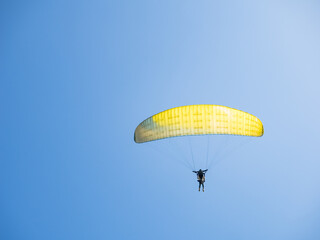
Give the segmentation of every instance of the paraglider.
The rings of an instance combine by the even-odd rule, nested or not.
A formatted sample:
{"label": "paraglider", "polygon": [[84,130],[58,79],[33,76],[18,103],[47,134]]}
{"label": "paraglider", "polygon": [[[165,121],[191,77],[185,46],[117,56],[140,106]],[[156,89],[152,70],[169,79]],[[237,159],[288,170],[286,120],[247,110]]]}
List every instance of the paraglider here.
{"label": "paraglider", "polygon": [[[137,143],[143,143],[168,138],[181,136],[204,135],[237,135],[242,136],[261,137],[264,133],[263,123],[255,116],[240,110],[218,105],[188,105],[169,109],[154,115],[148,118],[139,124],[135,130],[134,137],[134,141]],[[204,174],[207,170],[201,170],[193,172]],[[203,185],[202,176],[199,182],[199,187]]]}
{"label": "paraglider", "polygon": [[197,180],[199,183],[199,192],[201,188],[201,184],[202,185],[202,189],[204,193],[204,187],[205,177],[205,173],[206,173],[208,169],[205,170],[199,169],[199,171],[192,171],[197,174]]}

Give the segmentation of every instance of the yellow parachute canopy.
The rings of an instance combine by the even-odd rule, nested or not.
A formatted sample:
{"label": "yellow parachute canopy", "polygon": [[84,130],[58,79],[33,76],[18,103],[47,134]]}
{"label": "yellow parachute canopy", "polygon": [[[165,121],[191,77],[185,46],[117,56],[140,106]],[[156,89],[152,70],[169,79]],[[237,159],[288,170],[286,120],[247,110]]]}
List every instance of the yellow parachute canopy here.
{"label": "yellow parachute canopy", "polygon": [[154,115],[139,124],[135,131],[134,140],[137,143],[142,143],[155,140],[172,137],[190,135],[219,134],[238,135],[259,137],[263,135],[264,131],[262,122],[256,117],[248,113],[235,109],[224,106],[216,105],[190,105],[188,106],[183,106],[169,109]]}

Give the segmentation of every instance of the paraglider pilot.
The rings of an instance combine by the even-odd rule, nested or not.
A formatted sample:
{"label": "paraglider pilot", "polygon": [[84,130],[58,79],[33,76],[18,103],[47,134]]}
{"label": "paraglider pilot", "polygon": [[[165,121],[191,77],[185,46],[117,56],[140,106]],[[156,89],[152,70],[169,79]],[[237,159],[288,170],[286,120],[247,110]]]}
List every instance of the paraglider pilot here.
{"label": "paraglider pilot", "polygon": [[204,193],[204,187],[205,177],[205,173],[206,173],[208,169],[204,170],[199,169],[199,171],[192,171],[197,174],[197,180],[199,183],[199,192],[202,184],[202,189]]}

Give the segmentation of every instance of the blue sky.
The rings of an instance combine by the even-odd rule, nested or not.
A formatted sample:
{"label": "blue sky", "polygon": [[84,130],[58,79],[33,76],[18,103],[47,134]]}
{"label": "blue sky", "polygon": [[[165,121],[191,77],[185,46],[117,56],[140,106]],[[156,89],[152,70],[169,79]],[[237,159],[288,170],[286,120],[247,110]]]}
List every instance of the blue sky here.
{"label": "blue sky", "polygon": [[[250,239],[313,240],[320,239],[320,206],[319,120],[320,4],[316,1],[68,1],[13,1],[0,3],[0,80],[1,119],[0,184],[0,239],[188,239]],[[240,109],[258,116],[264,124],[265,135],[246,144],[229,155],[207,172],[206,193],[198,192],[195,176],[175,159],[160,153],[148,144],[137,144],[132,140],[135,127],[145,118],[168,108],[190,104],[218,104]],[[175,148],[174,141],[159,143]],[[183,155],[190,150],[187,146],[181,150]]]}

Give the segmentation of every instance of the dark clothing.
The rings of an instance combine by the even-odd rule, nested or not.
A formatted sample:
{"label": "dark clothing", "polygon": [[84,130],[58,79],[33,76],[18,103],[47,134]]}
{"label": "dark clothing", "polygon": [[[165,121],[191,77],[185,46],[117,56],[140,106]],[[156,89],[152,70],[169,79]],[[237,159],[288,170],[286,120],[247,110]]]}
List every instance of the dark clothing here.
{"label": "dark clothing", "polygon": [[202,184],[202,188],[204,192],[205,173],[206,173],[208,169],[204,170],[199,169],[201,170],[197,171],[192,171],[197,174],[197,180],[199,183],[199,192]]}
{"label": "dark clothing", "polygon": [[202,180],[205,176],[205,172],[206,173],[208,169],[204,170],[199,169],[201,170],[197,171],[192,171],[197,174],[198,180]]}
{"label": "dark clothing", "polygon": [[199,185],[199,192],[202,184],[202,189],[204,189],[204,183],[199,180],[198,179]]}

